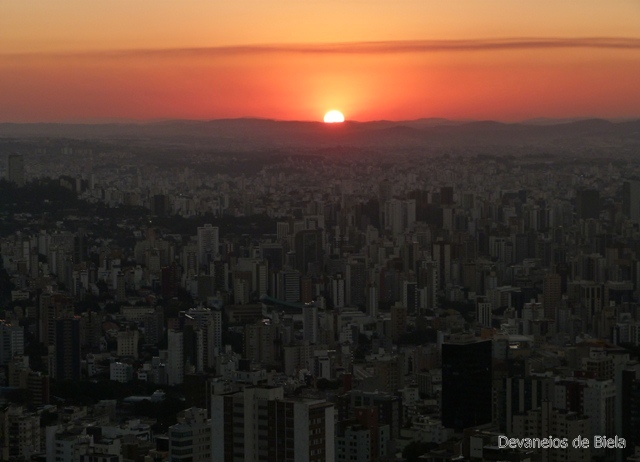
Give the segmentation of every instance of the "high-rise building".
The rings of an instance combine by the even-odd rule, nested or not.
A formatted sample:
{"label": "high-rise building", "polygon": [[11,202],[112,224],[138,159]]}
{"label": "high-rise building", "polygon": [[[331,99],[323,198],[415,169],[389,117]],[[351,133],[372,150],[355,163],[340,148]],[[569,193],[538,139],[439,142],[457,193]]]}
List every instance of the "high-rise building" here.
{"label": "high-rise building", "polygon": [[184,361],[184,334],[181,330],[171,329],[168,332],[168,358],[166,366],[167,366],[167,379],[169,385],[175,385],[183,383],[184,377],[185,362]]}
{"label": "high-rise building", "polygon": [[213,461],[246,462],[268,461],[291,462],[299,461],[320,462],[335,460],[334,431],[334,406],[324,400],[295,398],[285,399],[283,389],[279,387],[256,387],[233,393],[212,396],[211,443]]}
{"label": "high-rise building", "polygon": [[542,405],[544,401],[553,398],[554,386],[554,379],[547,377],[509,377],[505,378],[500,381],[500,387],[497,391],[496,419],[500,429],[510,435],[513,430],[513,421],[514,415],[523,414],[530,410],[537,409]]}
{"label": "high-rise building", "polygon": [[2,438],[4,444],[0,447],[0,460],[29,460],[32,455],[38,454],[41,450],[40,416],[37,414],[28,412],[21,406],[11,404],[0,411],[0,419],[3,423],[0,427],[0,438]]}
{"label": "high-rise building", "polygon": [[566,448],[541,449],[536,450],[537,459],[546,462],[581,462],[591,460],[592,445],[576,450],[572,445],[572,440],[578,435],[591,441],[590,418],[581,414],[558,410],[554,410],[550,401],[544,401],[541,407],[513,416],[513,433],[508,436],[519,438],[548,438],[550,434],[557,439],[567,438],[568,444]]}
{"label": "high-rise building", "polygon": [[283,249],[282,244],[274,243],[264,243],[260,245],[261,251],[261,255],[263,259],[267,261],[268,265],[268,270],[272,272],[280,271],[283,267],[284,253]]}
{"label": "high-rise building", "polygon": [[331,297],[335,308],[336,307],[344,307],[346,304],[346,281],[343,279],[341,274],[338,274],[335,278],[331,280]]}
{"label": "high-rise building", "polygon": [[70,317],[61,319],[55,321],[56,330],[55,341],[55,356],[56,354],[55,368],[56,372],[55,377],[58,380],[64,380],[79,381],[81,368],[80,331],[80,317]]}
{"label": "high-rise building", "polygon": [[198,266],[208,266],[210,262],[214,261],[219,252],[219,228],[215,227],[210,224],[206,224],[202,227],[198,227],[197,233],[198,257]]}
{"label": "high-rise building", "polygon": [[640,181],[634,180],[636,181],[626,181],[623,185],[622,197],[623,201],[623,213],[630,220],[637,223],[640,222]]}
{"label": "high-rise building", "polygon": [[297,268],[303,275],[308,274],[315,275],[321,272],[323,264],[323,243],[322,238],[323,234],[322,230],[303,230],[298,232],[295,236],[295,251]]}
{"label": "high-rise building", "polygon": [[178,265],[174,262],[172,262],[171,265],[162,267],[161,272],[161,292],[164,298],[170,298],[176,296],[177,294],[180,279],[179,274],[179,269]]}
{"label": "high-rise building", "polygon": [[577,190],[576,199],[576,206],[578,217],[584,219],[596,219],[599,217],[600,207],[600,194],[598,190],[588,189]]}
{"label": "high-rise building", "polygon": [[471,427],[492,422],[492,344],[491,340],[481,341],[468,334],[450,336],[450,340],[442,345],[442,421],[444,426],[459,431]]}
{"label": "high-rise building", "polygon": [[439,274],[439,264],[437,261],[429,260],[422,260],[417,263],[418,267],[417,278],[417,287],[426,289],[425,299],[422,305],[426,308],[420,308],[421,314],[425,309],[434,310],[437,306],[437,292],[440,287]]}
{"label": "high-rise building", "polygon": [[391,338],[395,341],[406,332],[407,328],[408,309],[399,302],[398,302],[391,308],[390,313],[391,320],[390,321],[390,330],[389,334]]}
{"label": "high-rise building", "polygon": [[0,320],[0,365],[7,366],[14,356],[24,354],[24,327]]}
{"label": "high-rise building", "polygon": [[556,319],[556,315],[557,311],[560,307],[562,298],[562,279],[560,275],[555,273],[551,273],[544,276],[543,283],[543,301],[545,318],[552,319]]}
{"label": "high-rise building", "polygon": [[378,287],[374,284],[370,284],[367,288],[366,311],[368,315],[375,319],[376,319],[378,315],[379,299],[379,292]]}
{"label": "high-rise building", "polygon": [[453,205],[454,203],[454,191],[453,187],[449,186],[444,186],[440,188],[440,201],[441,205]]}
{"label": "high-rise building", "polygon": [[384,203],[382,218],[383,216],[384,229],[390,232],[394,236],[400,236],[408,228],[414,226],[416,219],[416,203],[415,199],[404,200],[392,199]]}
{"label": "high-rise building", "polygon": [[385,356],[374,362],[374,366],[375,374],[378,380],[380,390],[392,394],[404,387],[404,363],[401,356]]}
{"label": "high-rise building", "polygon": [[221,352],[222,342],[222,314],[220,309],[214,308],[192,308],[186,311],[186,314],[194,319],[200,334],[198,342],[198,346],[196,370],[202,372],[207,368],[211,368],[215,366],[215,360],[216,352]]}
{"label": "high-rise building", "polygon": [[138,358],[139,331],[136,329],[134,330],[127,330],[119,331],[117,337],[117,355],[121,357],[127,357]]}
{"label": "high-rise building", "polygon": [[211,462],[211,439],[212,435],[211,428],[211,421],[207,416],[207,410],[199,408],[193,407],[180,412],[177,417],[178,423],[169,427],[169,459],[173,462]]}
{"label": "high-rise building", "polygon": [[362,419],[358,418],[346,421],[339,422],[336,428],[336,443],[335,462],[368,462],[377,460],[381,457],[386,457],[389,446],[389,425],[379,426],[376,415],[377,411],[375,408],[359,408],[360,413],[374,414],[374,418],[368,419]]}
{"label": "high-rise building", "polygon": [[7,173],[7,181],[19,187],[23,187],[25,182],[24,171],[24,156],[22,155],[13,154],[8,156]]}
{"label": "high-rise building", "polygon": [[303,307],[303,340],[308,342],[314,344],[318,342],[318,308],[313,304]]}
{"label": "high-rise building", "polygon": [[337,401],[338,419],[341,421],[356,418],[362,423],[362,408],[375,408],[375,415],[368,414],[367,420],[375,418],[379,427],[385,426],[389,426],[389,434],[391,438],[398,438],[403,422],[402,418],[403,414],[402,401],[400,396],[390,393],[386,393],[378,390],[370,392],[359,390],[352,390],[342,395],[337,397]]}
{"label": "high-rise building", "polygon": [[348,262],[345,269],[346,270],[347,290],[347,303],[352,306],[364,307],[366,302],[365,287],[366,289],[366,267],[364,259],[353,259]]}
{"label": "high-rise building", "polygon": [[153,213],[159,216],[164,216],[168,214],[170,205],[169,202],[169,196],[163,194],[153,195],[152,204],[152,209]]}
{"label": "high-rise building", "polygon": [[632,454],[634,447],[640,445],[640,374],[637,369],[629,368],[622,371],[621,380],[622,384],[621,389],[621,399],[622,403],[621,408],[621,432],[620,436],[626,438],[627,446],[626,454]]}
{"label": "high-rise building", "polygon": [[287,302],[299,302],[301,299],[301,274],[296,271],[279,271],[275,277],[277,284],[277,292],[274,297]]}
{"label": "high-rise building", "polygon": [[275,342],[278,334],[278,330],[277,326],[261,321],[251,324],[246,324],[244,330],[244,358],[248,359],[256,363],[269,364],[273,364],[276,358],[278,352],[276,351]]}
{"label": "high-rise building", "polygon": [[486,297],[477,297],[476,302],[476,320],[479,325],[486,327],[491,327],[492,323],[492,304],[487,301]]}

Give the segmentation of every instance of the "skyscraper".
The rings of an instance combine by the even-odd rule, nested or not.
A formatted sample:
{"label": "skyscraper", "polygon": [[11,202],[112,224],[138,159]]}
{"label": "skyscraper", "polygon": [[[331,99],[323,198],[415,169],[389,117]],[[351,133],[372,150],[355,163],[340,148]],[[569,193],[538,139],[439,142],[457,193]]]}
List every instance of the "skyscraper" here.
{"label": "skyscraper", "polygon": [[70,317],[67,318],[55,320],[56,332],[55,338],[56,372],[55,378],[58,380],[69,380],[76,381],[80,380],[81,351],[80,350],[80,317]]}
{"label": "skyscraper", "polygon": [[167,372],[168,385],[175,385],[183,383],[184,377],[184,334],[181,330],[171,329],[168,332],[168,349]]}
{"label": "skyscraper", "polygon": [[198,265],[201,266],[205,265],[214,260],[219,251],[219,228],[215,227],[210,224],[206,224],[202,227],[198,227],[197,233],[198,249]]}
{"label": "skyscraper", "polygon": [[314,304],[303,307],[303,340],[307,341],[312,344],[317,343],[318,331],[318,309]]}
{"label": "skyscraper", "polygon": [[597,219],[600,211],[600,195],[599,190],[587,189],[577,191],[576,200],[576,205],[578,217],[584,219]]}
{"label": "skyscraper", "polygon": [[295,236],[295,246],[296,262],[297,268],[303,275],[308,274],[315,274],[320,272],[323,262],[322,230],[304,230],[298,232]]}
{"label": "skyscraper", "polygon": [[487,327],[491,327],[492,323],[492,304],[487,301],[486,297],[480,296],[476,298],[476,321],[482,326]]}
{"label": "skyscraper", "polygon": [[212,437],[211,442],[213,461],[249,462],[264,461],[292,462],[298,461],[321,462],[335,460],[334,433],[334,406],[324,400],[293,398],[284,399],[283,388],[269,387],[265,388],[247,388],[239,392],[212,397]]}
{"label": "skyscraper", "polygon": [[13,154],[8,156],[7,175],[7,181],[19,187],[23,187],[25,182],[24,173],[24,155]]}
{"label": "skyscraper", "polygon": [[492,341],[480,341],[470,335],[461,334],[450,338],[448,343],[443,343],[442,354],[442,421],[444,426],[459,431],[471,427],[491,422],[492,418]]}
{"label": "skyscraper", "polygon": [[15,355],[20,355],[24,353],[24,327],[18,325],[17,322],[13,324],[0,320],[0,365],[7,365]]}
{"label": "skyscraper", "polygon": [[633,222],[640,222],[640,181],[626,181],[623,185],[622,195],[623,203],[623,214]]}
{"label": "skyscraper", "polygon": [[543,283],[543,301],[545,318],[552,319],[556,319],[556,314],[560,306],[562,298],[562,283],[561,276],[555,273],[551,273],[544,276]]}

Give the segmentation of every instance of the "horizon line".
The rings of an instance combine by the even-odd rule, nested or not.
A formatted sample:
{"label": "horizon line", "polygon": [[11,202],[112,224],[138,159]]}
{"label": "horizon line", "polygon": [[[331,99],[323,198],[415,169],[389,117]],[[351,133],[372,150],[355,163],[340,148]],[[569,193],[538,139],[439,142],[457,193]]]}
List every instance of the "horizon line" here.
{"label": "horizon line", "polygon": [[509,38],[410,40],[367,41],[311,43],[229,45],[221,46],[165,48],[109,49],[66,51],[33,51],[0,53],[0,57],[31,57],[40,56],[73,57],[99,56],[108,57],[122,57],[144,55],[175,55],[192,54],[196,55],[209,54],[261,54],[284,53],[311,54],[376,54],[446,52],[499,51],[504,50],[531,49],[590,48],[629,50],[640,50],[640,37],[509,37]]}
{"label": "horizon line", "polygon": [[346,119],[341,123],[326,123],[319,119],[278,119],[254,116],[207,118],[194,119],[188,118],[155,118],[145,119],[121,117],[94,117],[56,121],[17,122],[7,121],[0,121],[0,125],[128,125],[140,125],[179,122],[202,122],[200,123],[223,121],[259,121],[281,123],[315,123],[325,125],[338,126],[351,123],[359,124],[376,123],[398,123],[428,121],[437,121],[459,123],[493,122],[508,125],[515,125],[530,122],[540,122],[543,126],[545,122],[560,122],[569,123],[594,120],[598,120],[613,123],[621,123],[635,121],[640,121],[640,115],[634,116],[624,116],[604,117],[603,116],[581,116],[553,117],[539,116],[516,120],[496,119],[455,118],[433,117],[424,117],[408,119],[380,119],[364,120]]}

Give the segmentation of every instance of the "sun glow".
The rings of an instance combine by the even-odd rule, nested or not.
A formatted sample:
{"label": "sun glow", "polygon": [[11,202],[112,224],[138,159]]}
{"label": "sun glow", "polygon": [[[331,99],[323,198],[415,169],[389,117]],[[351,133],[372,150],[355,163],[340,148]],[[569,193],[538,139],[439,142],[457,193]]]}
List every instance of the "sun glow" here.
{"label": "sun glow", "polygon": [[324,122],[327,123],[341,123],[345,120],[344,116],[340,111],[336,110],[331,110],[325,114],[324,118]]}

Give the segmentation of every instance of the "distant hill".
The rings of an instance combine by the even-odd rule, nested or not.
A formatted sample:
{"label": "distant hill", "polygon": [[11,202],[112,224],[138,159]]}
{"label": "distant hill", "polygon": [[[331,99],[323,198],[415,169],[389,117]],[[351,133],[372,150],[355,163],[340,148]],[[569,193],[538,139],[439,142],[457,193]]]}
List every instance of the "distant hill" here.
{"label": "distant hill", "polygon": [[9,123],[0,124],[0,138],[67,138],[151,144],[186,144],[201,143],[213,147],[245,149],[295,147],[327,147],[331,146],[381,148],[403,147],[408,148],[455,146],[500,146],[533,145],[541,147],[620,146],[640,146],[640,119],[614,122],[600,119],[562,120],[550,119],[535,119],[521,123],[506,123],[491,121],[453,121],[445,119],[422,119],[407,121],[346,122],[342,124],[326,124],[319,122],[293,121],[244,118],[203,121],[179,120],[133,123],[70,124],[52,123],[19,124]]}

